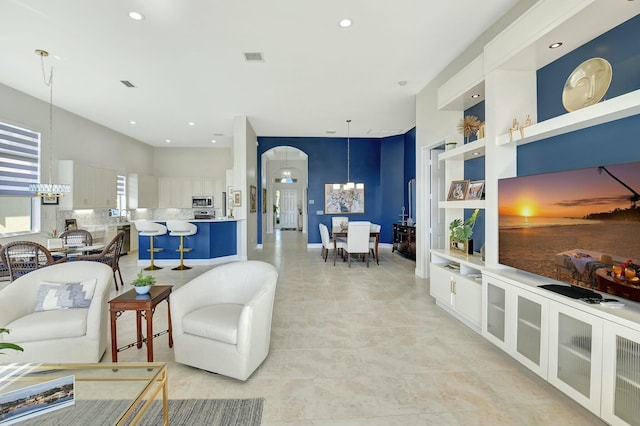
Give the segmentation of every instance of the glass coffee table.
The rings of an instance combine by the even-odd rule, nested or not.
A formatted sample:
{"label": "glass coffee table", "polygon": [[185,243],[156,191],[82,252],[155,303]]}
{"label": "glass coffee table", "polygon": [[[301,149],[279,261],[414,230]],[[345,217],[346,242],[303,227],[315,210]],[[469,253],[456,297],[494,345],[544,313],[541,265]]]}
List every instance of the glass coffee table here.
{"label": "glass coffee table", "polygon": [[[75,403],[71,405],[30,418],[24,424],[45,424],[58,421],[63,418],[66,424],[112,424],[116,425],[137,424],[154,400],[162,392],[163,425],[168,425],[168,401],[167,368],[165,363],[48,364],[0,364],[0,423],[17,414],[11,412],[16,404],[14,399],[7,400],[6,394],[33,385],[67,377],[73,375]],[[24,405],[22,399],[16,403]]]}

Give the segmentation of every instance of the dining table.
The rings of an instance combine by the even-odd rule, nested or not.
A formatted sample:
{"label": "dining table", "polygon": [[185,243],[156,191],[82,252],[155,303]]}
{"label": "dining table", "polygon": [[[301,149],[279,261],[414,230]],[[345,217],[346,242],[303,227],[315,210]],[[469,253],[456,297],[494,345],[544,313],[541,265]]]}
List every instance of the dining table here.
{"label": "dining table", "polygon": [[[334,264],[337,251],[337,238],[347,238],[348,234],[348,228],[336,227],[332,227],[332,235],[334,247]],[[371,230],[370,233],[370,238],[375,237],[375,249],[374,251],[376,262],[379,266],[379,259],[378,252],[379,240],[380,232]]]}
{"label": "dining table", "polygon": [[76,256],[90,253],[95,252],[99,252],[103,250],[106,244],[99,243],[99,244],[88,245],[84,246],[70,245],[64,246],[60,248],[52,249],[50,251],[53,256],[58,257],[64,257],[71,258]]}

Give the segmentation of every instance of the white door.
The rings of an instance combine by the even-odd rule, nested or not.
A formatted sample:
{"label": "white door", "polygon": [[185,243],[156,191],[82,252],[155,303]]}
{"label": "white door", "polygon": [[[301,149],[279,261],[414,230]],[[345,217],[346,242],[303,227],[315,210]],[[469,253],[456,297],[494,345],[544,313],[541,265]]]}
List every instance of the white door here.
{"label": "white door", "polygon": [[283,188],[280,192],[280,228],[290,228],[297,229],[298,225],[298,216],[297,203],[298,193],[297,189]]}
{"label": "white door", "polygon": [[431,239],[431,249],[443,249],[448,247],[447,237],[445,231],[447,227],[445,223],[445,210],[438,207],[438,200],[442,200],[446,199],[445,188],[445,177],[444,162],[438,161],[438,154],[442,152],[442,149],[431,149],[430,154],[431,187],[430,190],[431,197],[430,202],[430,217]]}

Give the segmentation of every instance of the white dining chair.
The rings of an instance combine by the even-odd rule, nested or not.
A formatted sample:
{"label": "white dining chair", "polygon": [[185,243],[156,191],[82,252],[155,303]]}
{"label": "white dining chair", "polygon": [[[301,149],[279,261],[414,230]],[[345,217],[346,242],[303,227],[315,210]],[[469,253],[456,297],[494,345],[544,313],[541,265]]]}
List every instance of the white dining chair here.
{"label": "white dining chair", "polygon": [[330,248],[333,248],[333,243],[328,230],[327,226],[321,223],[320,222],[319,226],[322,244],[322,248],[321,255],[326,262]]}
{"label": "white dining chair", "polygon": [[370,224],[370,232],[378,234],[375,236],[370,236],[369,241],[369,247],[376,260],[376,263],[379,265],[378,247],[377,247],[379,239],[379,235],[381,228],[381,224]]}
{"label": "white dining chair", "polygon": [[369,250],[370,222],[366,221],[351,221],[348,225],[348,229],[346,242],[346,246],[344,249],[345,254],[348,258],[349,268],[351,263],[351,258],[353,254],[360,254],[364,255],[367,263],[367,268],[369,265]]}

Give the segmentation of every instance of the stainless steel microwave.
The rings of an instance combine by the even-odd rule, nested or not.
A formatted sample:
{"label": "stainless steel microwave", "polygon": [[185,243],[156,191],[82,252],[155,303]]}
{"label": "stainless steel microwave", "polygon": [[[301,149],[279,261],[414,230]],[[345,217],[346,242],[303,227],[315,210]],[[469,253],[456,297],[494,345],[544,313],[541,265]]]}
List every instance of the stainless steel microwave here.
{"label": "stainless steel microwave", "polygon": [[213,197],[207,196],[193,196],[192,199],[192,207],[195,208],[212,208],[213,206]]}

